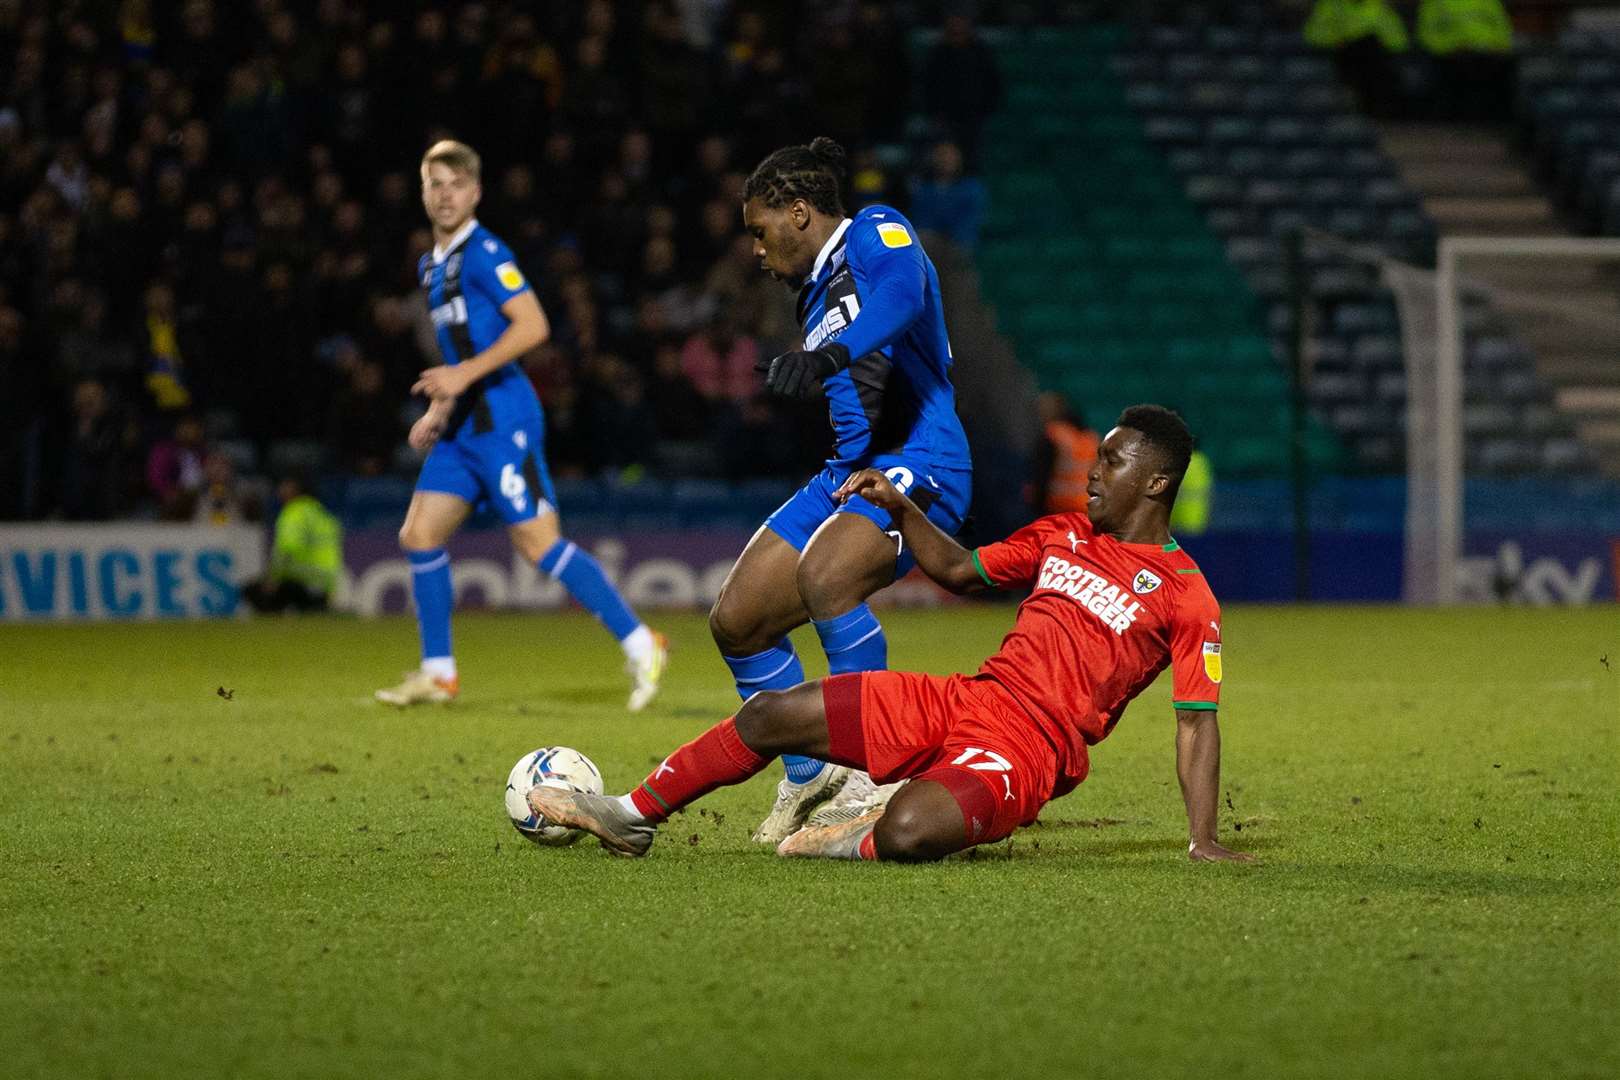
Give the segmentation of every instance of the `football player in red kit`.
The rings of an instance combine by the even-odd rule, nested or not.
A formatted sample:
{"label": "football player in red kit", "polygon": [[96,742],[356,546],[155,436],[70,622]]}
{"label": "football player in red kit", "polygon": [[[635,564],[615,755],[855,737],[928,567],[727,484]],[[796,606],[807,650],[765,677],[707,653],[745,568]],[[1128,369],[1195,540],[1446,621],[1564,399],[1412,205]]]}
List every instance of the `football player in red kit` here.
{"label": "football player in red kit", "polygon": [[1127,408],[1103,442],[1088,481],[1086,512],[1047,516],[998,543],[969,552],[937,528],[876,469],[856,472],[841,485],[839,498],[860,497],[886,509],[925,573],[956,593],[990,588],[1030,590],[1002,647],[972,676],[873,671],[839,675],[752,697],[738,713],[672,753],[638,788],[616,799],[539,786],[528,795],[531,808],[553,823],[587,829],[617,854],[644,855],[661,821],[711,790],[753,777],[777,754],[796,753],[864,769],[880,784],[910,778],[885,809],[835,826],[802,828],[780,843],[780,855],[921,862],[1003,838],[1086,778],[1090,748],[1108,735],[1130,701],[1173,665],[1177,771],[1189,821],[1189,857],[1195,860],[1250,860],[1216,840],[1220,745],[1216,715],[1222,671],[1219,608],[1197,566],[1169,535],[1167,521],[1194,442],[1180,416],[1159,406]]}

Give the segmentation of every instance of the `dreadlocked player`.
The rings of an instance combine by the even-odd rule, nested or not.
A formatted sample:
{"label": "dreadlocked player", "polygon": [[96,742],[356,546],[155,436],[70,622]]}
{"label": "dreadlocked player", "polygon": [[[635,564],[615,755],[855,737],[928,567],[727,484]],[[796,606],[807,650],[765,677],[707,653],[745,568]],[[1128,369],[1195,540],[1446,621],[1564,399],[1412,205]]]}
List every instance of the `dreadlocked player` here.
{"label": "dreadlocked player", "polygon": [[[910,223],[894,208],[875,204],[846,217],[840,194],[845,155],[840,145],[825,137],[775,151],[763,160],[746,182],[743,216],[764,270],[797,292],[803,347],[773,358],[766,372],[767,389],[785,397],[827,400],[835,446],[823,469],[768,518],[750,541],[725,582],[710,617],[711,631],[744,700],[763,690],[786,690],[804,681],[804,670],[786,634],[808,621],[814,624],[833,674],[886,669],[887,640],[866,599],[910,570],[916,560],[888,510],[858,495],[841,502],[835,495],[849,475],[875,468],[947,535],[958,531],[969,504],[972,459],[956,413],[939,280]],[[811,818],[825,826],[881,807],[897,785],[877,789],[867,774],[789,753],[773,810],[753,835],[757,842],[777,844]]]}

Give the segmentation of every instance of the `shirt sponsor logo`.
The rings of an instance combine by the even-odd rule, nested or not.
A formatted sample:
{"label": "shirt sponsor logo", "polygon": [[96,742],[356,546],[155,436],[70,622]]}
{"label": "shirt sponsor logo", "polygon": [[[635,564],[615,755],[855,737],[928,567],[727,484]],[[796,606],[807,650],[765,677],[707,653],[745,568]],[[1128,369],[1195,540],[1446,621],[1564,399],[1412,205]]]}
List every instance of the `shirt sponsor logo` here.
{"label": "shirt sponsor logo", "polygon": [[1203,659],[1205,672],[1211,682],[1218,684],[1222,681],[1221,643],[1217,642],[1207,642],[1203,642]]}
{"label": "shirt sponsor logo", "polygon": [[497,243],[492,239],[485,239],[483,242],[483,246],[488,253],[492,255],[497,253],[498,247]]}
{"label": "shirt sponsor logo", "polygon": [[904,225],[898,223],[884,222],[876,226],[876,231],[886,248],[903,248],[912,245],[912,238]]}
{"label": "shirt sponsor logo", "polygon": [[508,290],[516,290],[522,287],[524,283],[524,278],[521,272],[516,266],[514,262],[509,261],[496,266],[496,275],[501,284]]}
{"label": "shirt sponsor logo", "polygon": [[807,333],[804,346],[812,351],[827,341],[835,338],[855,319],[861,307],[858,298],[852,293],[839,299],[837,304],[827,310],[818,324]]}
{"label": "shirt sponsor logo", "polygon": [[1132,590],[1134,594],[1142,595],[1153,592],[1162,585],[1162,579],[1147,569],[1139,569],[1132,582]]}
{"label": "shirt sponsor logo", "polygon": [[1141,609],[1140,602],[1128,599],[1129,594],[1096,573],[1053,554],[1046,559],[1037,580],[1037,589],[1047,589],[1064,594],[1086,609],[1119,637],[1134,624]]}
{"label": "shirt sponsor logo", "polygon": [[431,319],[436,329],[449,325],[464,325],[468,320],[465,298],[459,295],[451,300],[432,309],[431,314]]}

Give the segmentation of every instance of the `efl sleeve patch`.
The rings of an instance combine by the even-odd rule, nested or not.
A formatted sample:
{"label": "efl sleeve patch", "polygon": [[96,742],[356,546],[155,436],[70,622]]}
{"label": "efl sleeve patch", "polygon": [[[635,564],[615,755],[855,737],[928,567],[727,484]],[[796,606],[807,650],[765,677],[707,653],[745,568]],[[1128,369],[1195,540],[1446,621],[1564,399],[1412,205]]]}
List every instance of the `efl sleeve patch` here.
{"label": "efl sleeve patch", "polygon": [[1205,641],[1203,645],[1203,662],[1206,675],[1212,683],[1220,684],[1222,680],[1221,644],[1217,642],[1211,642]]}
{"label": "efl sleeve patch", "polygon": [[877,224],[876,230],[885,247],[890,248],[902,248],[910,246],[913,241],[906,227],[902,224],[889,222]]}
{"label": "efl sleeve patch", "polygon": [[498,265],[495,270],[497,278],[502,285],[509,290],[517,290],[523,287],[525,283],[524,277],[513,261],[508,261]]}

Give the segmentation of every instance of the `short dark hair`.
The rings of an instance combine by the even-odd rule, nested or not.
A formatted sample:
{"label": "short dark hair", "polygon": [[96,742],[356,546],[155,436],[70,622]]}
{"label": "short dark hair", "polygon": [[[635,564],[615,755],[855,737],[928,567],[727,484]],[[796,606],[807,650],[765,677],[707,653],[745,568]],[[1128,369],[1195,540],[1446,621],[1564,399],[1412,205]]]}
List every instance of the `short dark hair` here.
{"label": "short dark hair", "polygon": [[1125,409],[1117,419],[1116,426],[1130,428],[1138,432],[1161,453],[1165,470],[1172,480],[1171,491],[1177,490],[1188,466],[1195,442],[1194,437],[1182,417],[1175,411],[1160,405],[1140,404]]}
{"label": "short dark hair", "polygon": [[745,201],[757,198],[768,208],[779,209],[801,198],[820,213],[840,217],[844,214],[840,189],[846,172],[846,154],[844,148],[831,138],[818,136],[805,145],[793,145],[776,150],[761,161],[747,180],[745,187]]}

